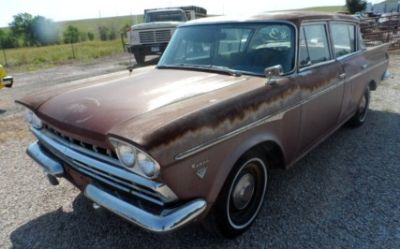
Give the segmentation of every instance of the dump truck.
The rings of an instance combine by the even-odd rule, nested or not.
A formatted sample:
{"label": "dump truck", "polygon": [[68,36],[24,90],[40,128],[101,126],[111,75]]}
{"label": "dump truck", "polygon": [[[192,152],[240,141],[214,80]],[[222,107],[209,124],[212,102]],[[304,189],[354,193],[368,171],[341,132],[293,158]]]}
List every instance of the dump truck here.
{"label": "dump truck", "polygon": [[127,50],[134,55],[135,59],[138,64],[143,64],[145,60],[145,55],[159,55],[163,53],[177,26],[187,21],[208,16],[207,15],[207,10],[201,7],[195,6],[186,6],[182,7],[174,7],[150,9],[144,10],[144,23],[131,26],[127,35],[128,39]]}

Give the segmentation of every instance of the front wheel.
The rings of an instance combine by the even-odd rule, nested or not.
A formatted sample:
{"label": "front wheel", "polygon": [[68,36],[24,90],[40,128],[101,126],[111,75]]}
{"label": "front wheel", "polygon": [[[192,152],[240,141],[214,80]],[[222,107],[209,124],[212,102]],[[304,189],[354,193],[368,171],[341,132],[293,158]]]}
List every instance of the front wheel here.
{"label": "front wheel", "polygon": [[206,220],[206,227],[227,238],[233,238],[241,234],[249,228],[259,213],[262,206],[267,188],[268,176],[268,172],[265,160],[261,153],[246,153],[235,165],[224,185],[220,194],[209,215]]}
{"label": "front wheel", "polygon": [[367,87],[359,103],[357,111],[353,117],[351,118],[349,122],[350,126],[354,127],[358,127],[365,123],[366,118],[367,116],[370,100],[370,91],[369,87]]}
{"label": "front wheel", "polygon": [[141,51],[134,51],[133,53],[136,61],[138,65],[143,65],[145,61],[145,54]]}

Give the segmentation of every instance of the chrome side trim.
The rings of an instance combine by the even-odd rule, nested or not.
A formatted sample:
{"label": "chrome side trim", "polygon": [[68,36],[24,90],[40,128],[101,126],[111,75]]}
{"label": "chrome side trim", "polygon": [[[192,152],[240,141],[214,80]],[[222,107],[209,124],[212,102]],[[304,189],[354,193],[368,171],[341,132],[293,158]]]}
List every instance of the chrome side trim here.
{"label": "chrome side trim", "polygon": [[266,123],[282,119],[286,111],[275,114],[269,115],[257,121],[244,126],[238,129],[225,134],[214,140],[201,144],[190,149],[175,156],[176,161],[177,160],[181,160],[197,153],[215,145],[222,142],[227,140],[239,134]]}
{"label": "chrome side trim", "polygon": [[287,112],[292,110],[302,105],[307,103],[331,90],[332,90],[344,84],[345,82],[350,81],[355,78],[386,63],[388,62],[385,60],[358,73],[354,75],[349,78],[346,78],[306,98],[294,105],[288,107],[282,111],[277,112],[260,119],[252,123],[248,124],[228,133],[221,136],[215,139],[201,144],[191,148],[190,149],[180,153],[175,156],[175,160],[181,160],[200,152],[211,147],[227,140],[237,135],[261,125],[278,120],[282,119]]}
{"label": "chrome side trim", "polygon": [[207,205],[206,201],[202,199],[196,199],[182,205],[182,206],[172,209],[166,209],[159,215],[148,212],[136,206],[114,196],[94,185],[90,184],[84,189],[84,195],[92,201],[116,214],[137,225],[147,230],[158,233],[170,232],[184,225],[193,220],[197,217],[206,209]]}
{"label": "chrome side trim", "polygon": [[57,177],[61,177],[64,173],[64,171],[62,165],[58,162],[49,156],[47,154],[41,147],[38,143],[39,142],[33,142],[27,149],[27,154],[42,167],[47,174]]}
{"label": "chrome side trim", "polygon": [[[119,178],[132,184],[125,183],[131,187],[135,185],[142,186],[155,192],[159,193],[161,198],[166,202],[170,202],[174,201],[178,199],[176,195],[172,191],[169,187],[162,183],[157,182],[146,179],[140,176],[130,172],[124,169],[113,166],[101,161],[81,153],[82,152],[77,151],[65,144],[60,143],[56,140],[53,139],[45,132],[32,128],[31,130],[35,136],[39,139],[40,143],[57,156],[61,158],[79,170],[82,164],[90,166],[90,168],[97,171],[104,172],[117,178]],[[79,162],[80,164],[75,163]]]}

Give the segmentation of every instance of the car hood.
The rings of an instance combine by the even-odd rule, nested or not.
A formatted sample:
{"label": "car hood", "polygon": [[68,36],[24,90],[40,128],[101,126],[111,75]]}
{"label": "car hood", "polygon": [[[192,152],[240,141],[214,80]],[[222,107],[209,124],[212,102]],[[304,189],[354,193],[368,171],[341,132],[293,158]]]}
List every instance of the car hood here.
{"label": "car hood", "polygon": [[165,28],[174,28],[183,23],[184,22],[178,22],[172,21],[170,22],[155,22],[145,23],[134,25],[131,28],[134,30],[143,30],[148,29]]}
{"label": "car hood", "polygon": [[[162,69],[157,69],[153,68],[145,71],[139,74],[130,76],[120,80],[101,82],[77,88],[64,91],[60,91],[47,99],[37,107],[37,114],[45,121],[63,130],[76,134],[97,134],[105,136],[114,127],[133,118],[137,119],[155,110],[165,108],[169,105],[184,102],[190,102],[197,97],[205,94],[228,86],[246,80],[246,77],[237,77],[212,73],[182,70]],[[29,102],[24,104],[29,106]]]}

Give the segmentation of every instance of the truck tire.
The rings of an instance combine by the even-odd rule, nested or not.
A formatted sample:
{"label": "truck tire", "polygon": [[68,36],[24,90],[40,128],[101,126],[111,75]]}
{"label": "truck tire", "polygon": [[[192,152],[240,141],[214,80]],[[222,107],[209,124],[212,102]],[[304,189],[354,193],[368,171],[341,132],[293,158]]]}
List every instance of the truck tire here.
{"label": "truck tire", "polygon": [[143,52],[139,51],[134,51],[133,53],[136,61],[138,65],[140,65],[144,64],[145,60],[145,54]]}
{"label": "truck tire", "polygon": [[367,87],[358,105],[357,111],[353,117],[349,120],[349,125],[352,127],[358,127],[364,124],[365,122],[368,111],[370,100],[370,91],[369,87]]}
{"label": "truck tire", "polygon": [[258,215],[263,203],[267,188],[268,178],[268,171],[263,154],[257,151],[250,151],[242,156],[235,165],[226,180],[217,200],[204,221],[205,228],[214,234],[228,238],[234,238],[247,231]]}

